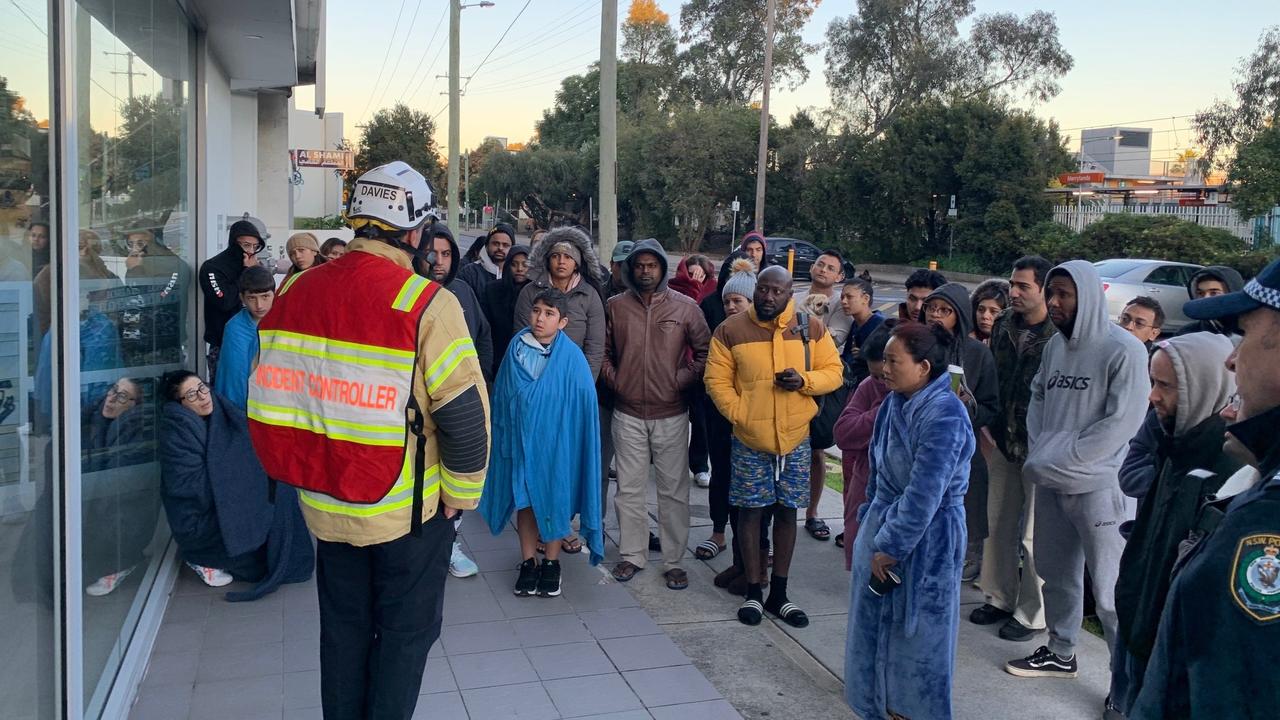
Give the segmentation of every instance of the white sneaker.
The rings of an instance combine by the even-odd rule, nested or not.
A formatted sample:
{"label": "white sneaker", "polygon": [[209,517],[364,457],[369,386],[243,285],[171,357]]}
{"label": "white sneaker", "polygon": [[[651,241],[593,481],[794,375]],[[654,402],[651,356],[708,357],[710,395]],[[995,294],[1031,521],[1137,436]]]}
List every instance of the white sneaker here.
{"label": "white sneaker", "polygon": [[119,586],[119,584],[133,572],[136,565],[102,577],[87,587],[85,591],[88,596],[99,597],[107,595]]}
{"label": "white sneaker", "polygon": [[459,543],[456,540],[453,544],[449,570],[450,574],[459,578],[475,576],[478,572],[478,565],[464,553]]}
{"label": "white sneaker", "polygon": [[189,562],[185,563],[198,575],[205,584],[211,587],[223,587],[233,582],[233,577],[228,573],[219,569],[201,566]]}
{"label": "white sneaker", "polygon": [[710,472],[699,472],[694,475],[694,480],[698,487],[703,488],[708,488],[710,484]]}

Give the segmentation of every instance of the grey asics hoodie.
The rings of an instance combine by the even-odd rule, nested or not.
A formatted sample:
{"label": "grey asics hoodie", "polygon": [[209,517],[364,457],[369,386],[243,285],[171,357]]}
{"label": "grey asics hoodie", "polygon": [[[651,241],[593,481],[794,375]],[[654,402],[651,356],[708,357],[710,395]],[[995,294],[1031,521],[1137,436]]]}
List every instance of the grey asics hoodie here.
{"label": "grey asics hoodie", "polygon": [[1040,369],[1033,380],[1027,418],[1029,449],[1023,472],[1037,485],[1064,494],[1085,493],[1116,486],[1118,472],[1131,440],[1141,425],[1147,411],[1150,388],[1147,351],[1141,342],[1108,319],[1101,281],[1092,264],[1077,259],[1058,266],[1049,273],[1048,280],[1065,273],[1071,277],[1077,288],[1076,318],[1069,336],[1063,331],[1050,339],[1043,352]]}

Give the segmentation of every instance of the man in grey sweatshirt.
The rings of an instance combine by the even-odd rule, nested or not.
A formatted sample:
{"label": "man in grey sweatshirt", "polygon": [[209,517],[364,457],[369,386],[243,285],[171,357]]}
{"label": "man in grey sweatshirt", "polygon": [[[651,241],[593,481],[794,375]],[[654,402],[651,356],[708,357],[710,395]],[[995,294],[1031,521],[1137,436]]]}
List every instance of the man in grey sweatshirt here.
{"label": "man in grey sweatshirt", "polygon": [[1108,643],[1113,643],[1117,632],[1114,592],[1124,542],[1118,528],[1128,517],[1128,505],[1118,483],[1118,472],[1132,438],[1144,420],[1150,388],[1145,347],[1134,336],[1108,320],[1101,281],[1091,263],[1071,260],[1050,271],[1045,291],[1050,319],[1060,331],[1045,347],[1039,372],[1034,377],[1027,421],[1029,447],[1024,472],[1036,486],[1034,547],[1037,569],[1043,580],[1044,606],[1050,641],[1028,657],[1007,662],[1006,671],[1021,677],[1076,677],[1075,639],[1081,628],[1084,595],[1083,578],[1086,561],[1090,570],[1097,612]]}

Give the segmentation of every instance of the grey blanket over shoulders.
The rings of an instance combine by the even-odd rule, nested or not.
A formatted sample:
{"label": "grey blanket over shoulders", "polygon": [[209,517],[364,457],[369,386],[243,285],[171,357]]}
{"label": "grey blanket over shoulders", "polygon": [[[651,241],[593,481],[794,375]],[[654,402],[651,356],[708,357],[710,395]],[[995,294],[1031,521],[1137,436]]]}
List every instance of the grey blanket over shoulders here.
{"label": "grey blanket over shoulders", "polygon": [[[271,483],[259,461],[250,440],[245,414],[214,392],[214,411],[207,421],[175,401],[163,406],[162,450],[164,502],[174,535],[181,547],[186,534],[201,545],[199,536],[207,537],[209,529],[219,533],[228,558],[267,548],[267,574],[251,590],[226,593],[226,600],[234,602],[256,600],[276,590],[283,583],[306,582],[314,570],[314,548],[299,507],[295,489],[280,482],[276,486],[274,503],[269,496]],[[200,498],[210,498],[214,517],[200,518]]]}

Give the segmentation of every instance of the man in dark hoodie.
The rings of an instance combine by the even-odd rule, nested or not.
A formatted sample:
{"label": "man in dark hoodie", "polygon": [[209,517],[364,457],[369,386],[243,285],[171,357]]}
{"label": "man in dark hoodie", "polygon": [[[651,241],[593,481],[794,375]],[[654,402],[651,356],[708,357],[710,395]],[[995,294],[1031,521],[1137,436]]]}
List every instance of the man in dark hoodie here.
{"label": "man in dark hoodie", "polygon": [[516,302],[521,290],[529,281],[531,248],[526,245],[513,245],[507,255],[504,267],[505,271],[503,277],[494,282],[489,283],[480,299],[483,310],[491,328],[494,360],[492,374],[495,378],[500,364],[505,356],[509,344],[515,333],[516,326],[514,319]]}
{"label": "man in dark hoodie", "polygon": [[474,262],[464,265],[458,272],[458,278],[470,286],[476,297],[483,297],[487,285],[503,277],[505,262],[516,236],[514,229],[508,224],[498,222],[485,237],[484,245],[479,248]]}
{"label": "man in dark hoodie", "polygon": [[258,264],[257,256],[265,247],[265,242],[270,236],[261,221],[246,213],[230,226],[228,247],[206,261],[199,268],[199,282],[204,300],[204,340],[209,345],[208,354],[209,384],[214,382],[224,326],[241,308],[238,279],[245,268]]}
{"label": "man in dark hoodie", "polygon": [[481,308],[481,304],[471,286],[458,277],[458,247],[450,229],[442,223],[433,223],[426,232],[431,241],[430,250],[436,254],[432,270],[432,278],[454,294],[462,307],[465,321],[476,348],[477,355],[486,383],[493,383],[493,360],[494,352],[490,325]]}
{"label": "man in dark hoodie", "polygon": [[[1114,660],[1110,699],[1113,708],[1126,716],[1137,696],[1154,641],[1180,542],[1193,530],[1198,509],[1241,465],[1224,453],[1223,440],[1226,422],[1220,415],[1235,392],[1234,375],[1223,364],[1235,348],[1225,336],[1209,333],[1197,333],[1158,342],[1150,362],[1152,385],[1150,399],[1159,434],[1154,452],[1144,458],[1149,476],[1135,521],[1121,526],[1127,537],[1114,596],[1119,630]],[[1120,474],[1121,487],[1129,494],[1125,477],[1136,470],[1132,449]],[[1188,475],[1195,470],[1209,471],[1212,475]]]}
{"label": "man in dark hoodie", "polygon": [[1274,261],[1240,291],[1190,302],[1184,309],[1190,318],[1217,321],[1243,337],[1225,363],[1235,373],[1240,403],[1236,421],[1227,427],[1227,449],[1249,455],[1249,462],[1257,471],[1257,479],[1229,492],[1225,485],[1217,494],[1225,497],[1203,508],[1190,548],[1177,561],[1142,690],[1130,716],[1134,720],[1159,720],[1165,718],[1273,718],[1280,703],[1280,684],[1275,683],[1272,659],[1280,642],[1280,431],[1280,366],[1275,360],[1280,350],[1280,261]]}
{"label": "man in dark hoodie", "polygon": [[1101,280],[1091,263],[1076,259],[1050,270],[1045,292],[1050,321],[1060,330],[1045,347],[1027,413],[1029,449],[1023,470],[1035,485],[1035,562],[1041,577],[1049,641],[1029,656],[1006,662],[1006,671],[1019,677],[1076,677],[1075,640],[1081,629],[1084,599],[1083,576],[1087,561],[1092,580],[1096,611],[1109,644],[1114,644],[1117,633],[1114,592],[1124,540],[1117,529],[1130,513],[1117,479],[1129,442],[1144,421],[1150,389],[1146,350],[1138,339],[1108,319]]}
{"label": "man in dark hoodie", "polygon": [[638,241],[622,267],[629,291],[610,299],[605,310],[607,331],[601,378],[614,397],[612,426],[618,482],[615,504],[620,530],[620,561],[611,572],[616,580],[626,582],[646,566],[648,553],[648,519],[645,488],[651,461],[656,471],[659,530],[667,588],[687,588],[688,578],[681,565],[689,537],[688,391],[704,373],[711,335],[697,305],[690,298],[667,288],[668,260],[662,246],[653,240]]}
{"label": "man in dark hoodie", "polygon": [[[1245,285],[1244,279],[1238,271],[1226,266],[1208,266],[1194,273],[1188,285],[1188,291],[1193,300],[1217,296],[1241,291]],[[1207,319],[1190,323],[1179,331],[1179,335],[1201,332],[1211,332],[1219,334],[1230,334],[1225,323],[1216,319]]]}
{"label": "man in dark hoodie", "polygon": [[[958,283],[946,283],[926,297],[918,321],[941,326],[957,338],[949,351],[948,364],[961,368],[963,373],[958,394],[968,410],[976,443],[983,428],[991,424],[999,414],[999,386],[995,363],[990,350],[983,342],[972,337],[974,317],[967,289]],[[982,544],[987,536],[987,510],[988,488],[987,465],[982,454],[976,451],[971,458],[970,480],[965,499],[966,520],[968,540],[963,577],[973,580],[980,562]]]}

